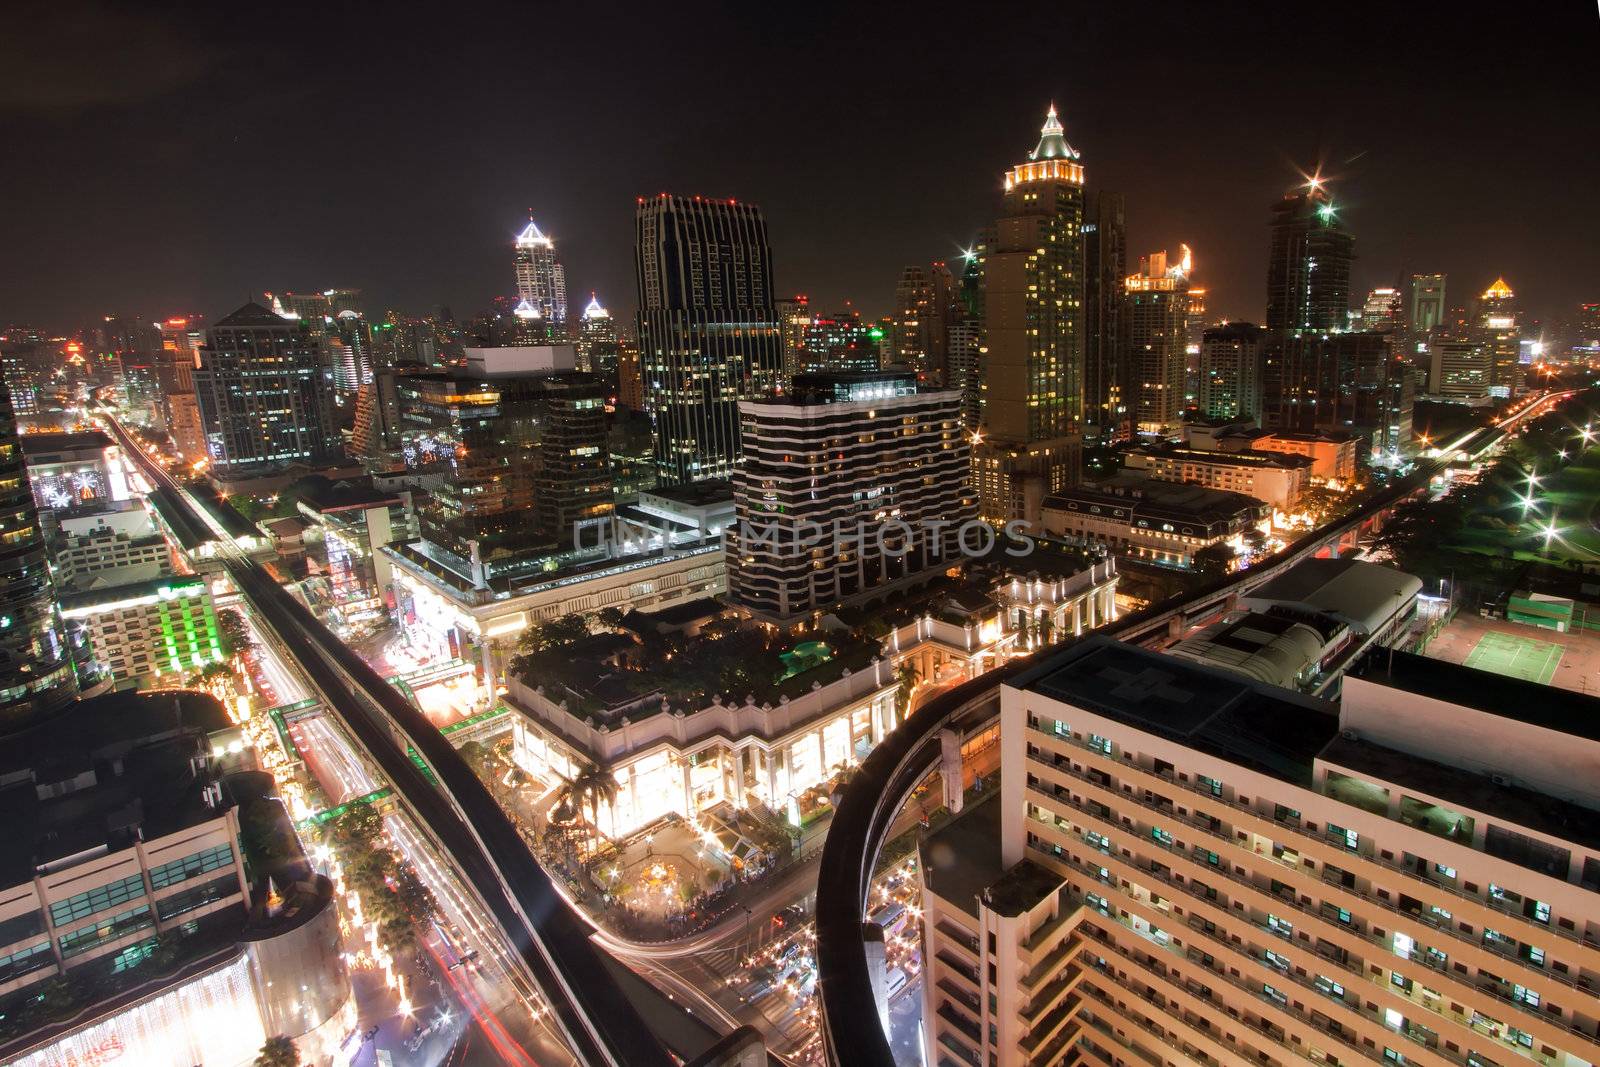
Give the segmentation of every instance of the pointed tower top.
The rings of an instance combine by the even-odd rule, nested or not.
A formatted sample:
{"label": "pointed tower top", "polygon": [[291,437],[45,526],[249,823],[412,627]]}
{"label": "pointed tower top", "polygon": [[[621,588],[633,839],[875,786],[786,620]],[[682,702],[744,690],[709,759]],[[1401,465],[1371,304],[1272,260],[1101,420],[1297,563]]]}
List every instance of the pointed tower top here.
{"label": "pointed tower top", "polygon": [[542,317],[538,308],[533,305],[530,301],[524,298],[516,306],[513,311],[514,316],[521,319],[537,319]]}
{"label": "pointed tower top", "polygon": [[1053,102],[1049,105],[1046,120],[1041,130],[1041,136],[1037,146],[1029,156],[1030,160],[1065,159],[1075,160],[1080,158],[1079,153],[1065,140],[1063,127],[1059,120],[1057,111]]}
{"label": "pointed tower top", "polygon": [[608,310],[599,304],[596,294],[592,291],[590,300],[583,313],[583,319],[607,318],[611,317]]}
{"label": "pointed tower top", "polygon": [[525,228],[516,237],[515,241],[517,248],[551,245],[551,240],[541,232],[532,218],[530,217]]}
{"label": "pointed tower top", "polygon": [[1484,299],[1504,299],[1514,297],[1514,292],[1507,284],[1502,277],[1498,277],[1484,294]]}

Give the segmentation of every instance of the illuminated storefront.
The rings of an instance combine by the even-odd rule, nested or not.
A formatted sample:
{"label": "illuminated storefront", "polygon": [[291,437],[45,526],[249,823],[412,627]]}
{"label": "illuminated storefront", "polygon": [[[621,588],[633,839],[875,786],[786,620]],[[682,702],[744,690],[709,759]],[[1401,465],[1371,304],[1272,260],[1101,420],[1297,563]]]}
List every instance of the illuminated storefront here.
{"label": "illuminated storefront", "polygon": [[266,1037],[247,960],[242,953],[231,963],[13,1060],[13,1067],[99,1067],[115,1063],[116,1067],[170,1067],[174,1064],[204,1064],[208,1067],[240,1067],[252,1063]]}

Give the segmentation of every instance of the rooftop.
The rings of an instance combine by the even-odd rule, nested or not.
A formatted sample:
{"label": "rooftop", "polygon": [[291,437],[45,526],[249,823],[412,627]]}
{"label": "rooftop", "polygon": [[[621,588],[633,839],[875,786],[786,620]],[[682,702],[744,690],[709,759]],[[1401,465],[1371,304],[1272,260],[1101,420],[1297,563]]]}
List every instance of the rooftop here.
{"label": "rooftop", "polygon": [[[123,848],[134,840],[160,837],[215,816],[203,795],[210,773],[196,773],[196,760],[210,755],[209,733],[232,728],[221,706],[209,695],[189,693],[148,696],[122,691],[79,702],[30,729],[7,736],[0,753],[0,814],[14,830],[0,842],[0,885],[11,886],[30,878],[35,868],[98,847]],[[41,797],[41,789],[52,785],[55,796]],[[87,736],[97,739],[92,749],[83,742]]]}
{"label": "rooftop", "polygon": [[1007,917],[1015,917],[1033,909],[1060,889],[1064,881],[1061,876],[1025,859],[1008,870],[984,890],[982,895],[983,903],[996,914]]}
{"label": "rooftop", "polygon": [[1143,456],[1153,458],[1168,458],[1185,462],[1197,462],[1228,466],[1283,469],[1308,468],[1314,464],[1311,458],[1291,453],[1248,450],[1217,452],[1172,445],[1143,448],[1129,454],[1130,458],[1134,456]]}
{"label": "rooftop", "polygon": [[1275,603],[1305,606],[1346,620],[1364,634],[1380,628],[1403,604],[1421,592],[1422,584],[1416,577],[1394,568],[1349,557],[1328,559],[1310,558],[1251,592],[1243,599],[1247,605],[1257,606]]}
{"label": "rooftop", "polygon": [[1067,500],[1075,500],[1126,505],[1131,503],[1140,508],[1179,512],[1192,521],[1214,522],[1230,520],[1241,511],[1259,512],[1264,506],[1262,501],[1243,494],[1186,483],[1161,481],[1136,472],[1122,472],[1096,483],[1086,484],[1049,498],[1043,503],[1046,508],[1061,508]]}
{"label": "rooftop", "polygon": [[348,509],[365,509],[402,503],[399,495],[376,488],[370,480],[358,480],[350,479],[335,481],[324,479],[306,479],[300,498],[300,506],[318,513]]}
{"label": "rooftop", "polygon": [[1405,652],[1376,650],[1353,667],[1349,673],[1363,680],[1591,741],[1600,741],[1600,697],[1502,675]]}
{"label": "rooftop", "polygon": [[28,460],[34,462],[51,462],[57,460],[56,453],[91,451],[98,452],[112,446],[113,442],[106,434],[98,431],[80,432],[46,432],[23,434],[20,438],[22,449]]}
{"label": "rooftop", "polygon": [[1001,809],[997,792],[968,808],[954,819],[925,838],[920,848],[924,877],[929,888],[944,899],[963,908],[971,916],[976,917],[978,896],[999,880],[1005,872],[1001,865]]}
{"label": "rooftop", "polygon": [[1012,687],[1042,694],[1297,785],[1310,786],[1314,757],[1339,731],[1335,705],[1329,703],[1094,634],[1047,658],[1009,683]]}

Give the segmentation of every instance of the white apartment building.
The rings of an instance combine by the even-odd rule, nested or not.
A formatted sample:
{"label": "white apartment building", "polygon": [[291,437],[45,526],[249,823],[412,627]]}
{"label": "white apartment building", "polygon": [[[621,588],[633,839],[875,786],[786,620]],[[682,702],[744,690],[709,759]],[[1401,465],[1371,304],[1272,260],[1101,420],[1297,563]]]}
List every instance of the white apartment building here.
{"label": "white apartment building", "polygon": [[1262,1065],[1266,1064],[1583,1065],[1600,1061],[1600,785],[1600,700],[1401,653],[1378,652],[1348,676],[1338,705],[1093,636],[1017,677],[1002,690],[1000,794],[964,814],[924,842],[925,1063],[938,1064]]}
{"label": "white apartment building", "polygon": [[127,502],[112,508],[79,515],[58,515],[57,530],[49,545],[58,588],[85,588],[108,581],[118,583],[154,577],[172,572],[172,550],[156,528],[148,512],[137,503]]}
{"label": "white apartment building", "polygon": [[961,561],[960,526],[977,516],[976,500],[969,486],[970,447],[962,426],[960,390],[920,390],[914,372],[797,374],[787,396],[739,403],[744,458],[732,474],[737,525],[728,535],[729,597],[757,619],[779,625],[814,621],[825,609],[923,579]]}
{"label": "white apartment building", "polygon": [[1126,469],[1143,472],[1159,480],[1197,484],[1202,486],[1252,496],[1283,510],[1292,509],[1309,482],[1314,463],[1311,457],[1289,453],[1244,450],[1236,452],[1211,452],[1190,448],[1172,446],[1132,451],[1125,456]]}

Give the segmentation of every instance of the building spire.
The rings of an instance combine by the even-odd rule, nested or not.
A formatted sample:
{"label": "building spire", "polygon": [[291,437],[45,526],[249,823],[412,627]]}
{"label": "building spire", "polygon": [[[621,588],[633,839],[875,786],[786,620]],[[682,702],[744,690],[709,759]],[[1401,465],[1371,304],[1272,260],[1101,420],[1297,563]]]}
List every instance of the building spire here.
{"label": "building spire", "polygon": [[1064,129],[1059,119],[1053,100],[1048,109],[1046,120],[1041,130],[1041,136],[1037,146],[1029,156],[1030,160],[1036,161],[1050,159],[1080,159],[1079,153],[1064,139]]}

